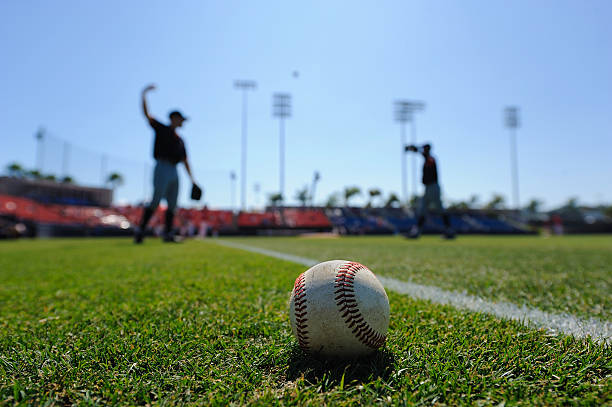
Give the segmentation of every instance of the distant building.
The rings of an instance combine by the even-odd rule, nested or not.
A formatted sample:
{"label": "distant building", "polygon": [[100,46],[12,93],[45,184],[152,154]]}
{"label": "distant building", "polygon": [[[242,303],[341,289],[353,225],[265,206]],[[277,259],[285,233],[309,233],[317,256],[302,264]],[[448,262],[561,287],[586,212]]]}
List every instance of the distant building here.
{"label": "distant building", "polygon": [[43,203],[50,203],[68,205],[77,205],[88,206],[109,207],[113,199],[113,190],[106,188],[87,187],[72,184],[46,180],[34,180],[16,177],[0,177],[0,194],[8,195],[27,198]]}

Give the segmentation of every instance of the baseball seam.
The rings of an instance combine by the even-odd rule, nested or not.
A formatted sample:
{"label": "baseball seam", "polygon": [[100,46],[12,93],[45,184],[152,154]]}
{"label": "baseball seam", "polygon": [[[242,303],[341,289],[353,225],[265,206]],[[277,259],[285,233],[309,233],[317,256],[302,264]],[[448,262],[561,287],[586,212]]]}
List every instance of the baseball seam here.
{"label": "baseball seam", "polygon": [[301,273],[297,278],[294,285],[294,311],[296,326],[296,331],[299,345],[303,350],[307,350],[309,347],[308,327],[306,291],[305,282],[305,273]]}
{"label": "baseball seam", "polygon": [[368,324],[365,320],[358,307],[354,286],[355,275],[361,270],[365,270],[366,267],[356,262],[348,262],[341,265],[338,269],[335,280],[335,300],[343,319],[348,327],[361,343],[371,348],[376,349],[382,346],[386,340],[386,335],[379,333]]}

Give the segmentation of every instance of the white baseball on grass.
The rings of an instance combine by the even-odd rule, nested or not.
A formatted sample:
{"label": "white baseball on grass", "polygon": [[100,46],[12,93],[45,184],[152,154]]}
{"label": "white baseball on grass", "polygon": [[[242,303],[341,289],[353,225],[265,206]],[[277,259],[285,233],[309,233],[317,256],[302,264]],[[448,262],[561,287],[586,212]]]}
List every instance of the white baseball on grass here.
{"label": "white baseball on grass", "polygon": [[298,341],[301,348],[310,353],[331,357],[352,358],[367,355],[384,345],[389,323],[389,304],[387,295],[382,285],[373,273],[366,267],[358,263],[344,260],[332,260],[315,265],[300,275],[296,280],[290,299],[290,317],[292,330]]}

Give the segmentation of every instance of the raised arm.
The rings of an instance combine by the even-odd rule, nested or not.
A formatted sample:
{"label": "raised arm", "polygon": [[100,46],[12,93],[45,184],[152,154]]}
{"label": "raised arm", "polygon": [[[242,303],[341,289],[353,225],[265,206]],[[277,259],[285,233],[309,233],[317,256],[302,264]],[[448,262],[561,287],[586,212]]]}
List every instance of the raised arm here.
{"label": "raised arm", "polygon": [[149,114],[146,98],[146,94],[150,91],[156,89],[156,85],[152,84],[146,87],[142,92],[142,103],[143,113],[149,122],[151,122],[155,119]]}

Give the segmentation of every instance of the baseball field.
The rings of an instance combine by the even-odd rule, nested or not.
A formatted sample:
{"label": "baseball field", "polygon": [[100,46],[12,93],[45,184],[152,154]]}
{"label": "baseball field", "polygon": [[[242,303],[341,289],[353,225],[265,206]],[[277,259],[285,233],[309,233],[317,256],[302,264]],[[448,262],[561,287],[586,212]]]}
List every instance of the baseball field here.
{"label": "baseball field", "polygon": [[[612,309],[612,236],[530,237],[463,237],[451,242],[427,236],[415,242],[396,237],[310,238],[237,238],[193,240],[171,246],[152,239],[137,247],[127,239],[91,239],[21,240],[0,243],[0,405],[34,404],[38,405],[97,404],[144,405],[359,405],[603,405],[612,403],[612,350],[609,337]],[[301,260],[349,259],[365,264],[385,282],[392,315],[386,345],[371,357],[350,361],[319,360],[303,353],[291,333],[287,302],[296,277],[308,267]],[[427,299],[405,293],[404,284],[436,290],[446,300]],[[605,334],[595,339],[579,326],[587,322]],[[570,320],[579,324],[566,332],[555,328]],[[468,310],[460,299],[469,297],[476,307]],[[523,310],[527,316],[512,319],[513,310]],[[540,319],[532,323],[528,315],[539,315]]]}

